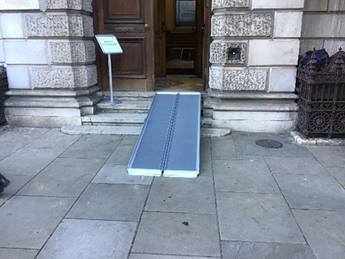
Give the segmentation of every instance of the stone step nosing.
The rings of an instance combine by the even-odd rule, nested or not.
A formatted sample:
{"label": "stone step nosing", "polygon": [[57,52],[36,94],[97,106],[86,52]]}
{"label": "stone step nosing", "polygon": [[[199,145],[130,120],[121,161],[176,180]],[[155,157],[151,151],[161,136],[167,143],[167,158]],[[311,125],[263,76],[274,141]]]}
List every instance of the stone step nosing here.
{"label": "stone step nosing", "polygon": [[[140,135],[141,129],[143,127],[137,126],[66,126],[61,128],[61,132],[72,135],[80,135],[95,134],[118,135],[136,135],[136,136]],[[201,130],[201,137],[218,137],[225,136],[231,134],[231,129],[223,128],[213,128],[203,127]]]}

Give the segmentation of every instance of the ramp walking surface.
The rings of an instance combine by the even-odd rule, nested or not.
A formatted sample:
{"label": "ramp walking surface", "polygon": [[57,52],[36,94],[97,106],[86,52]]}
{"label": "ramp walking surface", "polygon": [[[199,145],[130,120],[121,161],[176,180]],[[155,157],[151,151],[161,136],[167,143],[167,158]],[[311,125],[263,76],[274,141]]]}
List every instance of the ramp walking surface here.
{"label": "ramp walking surface", "polygon": [[199,175],[200,151],[201,101],[201,97],[200,93],[156,93],[148,115],[131,157],[128,167],[129,175],[153,176],[157,176],[195,178]]}

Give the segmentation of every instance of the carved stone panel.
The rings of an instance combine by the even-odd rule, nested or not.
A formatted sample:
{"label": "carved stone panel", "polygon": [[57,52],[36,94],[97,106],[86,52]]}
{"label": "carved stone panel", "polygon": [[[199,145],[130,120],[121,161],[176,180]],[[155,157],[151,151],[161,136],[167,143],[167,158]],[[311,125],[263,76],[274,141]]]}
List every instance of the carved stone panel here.
{"label": "carved stone panel", "polygon": [[93,21],[92,17],[86,15],[76,14],[65,14],[67,13],[54,14],[48,13],[50,14],[37,13],[39,14],[29,14],[25,15],[25,23],[28,37],[43,37],[74,36],[81,37],[85,36],[92,37],[93,35]]}
{"label": "carved stone panel", "polygon": [[74,67],[70,66],[48,67],[33,67],[31,70],[31,84],[34,89],[41,88],[52,88],[71,89],[86,88],[97,84],[97,73],[96,66],[92,65],[87,66],[78,66]]}
{"label": "carved stone panel", "polygon": [[71,63],[84,63],[93,62],[96,60],[95,49],[95,45],[93,41],[71,40],[72,41],[66,40],[58,40],[54,41],[49,41],[50,58],[52,64]]}
{"label": "carved stone panel", "polygon": [[249,6],[249,0],[212,0],[212,9],[223,8],[248,8]]}
{"label": "carved stone panel", "polygon": [[213,89],[225,91],[263,91],[266,89],[267,69],[253,69],[255,68],[248,69],[224,67],[217,67],[213,66],[210,68],[209,83],[209,88]]}
{"label": "carved stone panel", "polygon": [[247,37],[254,36],[267,37],[271,37],[272,33],[273,18],[271,13],[248,13],[246,14],[240,14],[218,15],[213,15],[211,22],[211,35],[215,37],[216,36]]}
{"label": "carved stone panel", "polygon": [[220,40],[216,40],[211,43],[210,48],[210,62],[216,64],[221,64],[225,65],[226,64],[245,65],[247,60],[247,47],[248,43],[245,41],[236,41]]}

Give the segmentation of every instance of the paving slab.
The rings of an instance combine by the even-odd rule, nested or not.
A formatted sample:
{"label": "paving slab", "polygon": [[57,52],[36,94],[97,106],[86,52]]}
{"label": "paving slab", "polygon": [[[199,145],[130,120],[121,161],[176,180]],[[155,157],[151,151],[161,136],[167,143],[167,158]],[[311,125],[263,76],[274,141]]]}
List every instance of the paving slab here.
{"label": "paving slab", "polygon": [[205,176],[212,177],[212,171],[213,173],[212,166],[212,161],[207,161],[205,160],[200,162],[200,172],[199,176]]}
{"label": "paving slab", "polygon": [[281,195],[273,194],[230,193],[226,192],[221,192],[217,194],[217,200],[219,220],[221,239],[232,241],[254,241],[271,242],[294,243],[304,243],[303,237],[289,209]]}
{"label": "paving slab", "polygon": [[103,159],[87,159],[65,158],[58,158],[46,168],[18,193],[24,195],[37,195],[44,196],[67,197],[75,197],[80,195],[83,190],[90,182],[104,163]]}
{"label": "paving slab", "polygon": [[[166,255],[161,255],[143,254],[131,254],[129,258],[130,259],[210,259],[210,257],[202,257],[196,256],[198,257],[192,256],[184,256]],[[211,258],[218,259],[214,257],[213,257]]]}
{"label": "paving slab", "polygon": [[150,211],[173,212],[178,212],[202,214],[216,214],[214,190],[213,189],[213,180],[209,177],[199,177],[195,179],[167,178],[162,177],[160,178],[155,178],[153,182],[145,210]]}
{"label": "paving slab", "polygon": [[280,193],[279,189],[266,164],[263,159],[248,159],[244,160],[214,160],[213,165],[214,175],[216,191],[248,192],[259,193]]}
{"label": "paving slab", "polygon": [[142,185],[120,185],[98,184],[91,184],[81,196],[71,210],[68,215],[69,218],[96,219],[126,221],[138,221],[142,212],[146,198],[148,194],[149,187]]}
{"label": "paving slab", "polygon": [[0,172],[5,172],[8,176],[13,175],[22,175],[33,176],[40,172],[44,168],[59,156],[63,151],[62,149],[54,149],[56,148],[49,149],[39,149],[25,148],[18,151],[7,157],[0,162]]}
{"label": "paving slab", "polygon": [[117,148],[112,154],[108,160],[107,163],[112,164],[128,165],[129,161],[131,157],[132,151],[134,147],[133,145],[121,145],[117,147]]}
{"label": "paving slab", "polygon": [[292,210],[295,216],[297,221],[301,228],[307,240],[314,252],[318,259],[345,258],[345,223],[344,219],[345,211],[332,211],[310,210]]}
{"label": "paving slab", "polygon": [[[272,134],[262,133],[234,133],[232,137],[234,141],[237,155],[241,155],[267,157],[308,157],[312,156],[306,147],[299,145],[295,144],[292,139],[289,135]],[[283,147],[279,149],[266,148],[256,145],[256,141],[263,139],[269,139],[281,142],[283,145]]]}
{"label": "paving slab", "polygon": [[0,227],[1,231],[0,240],[0,247],[17,248],[40,249],[49,237],[72,204],[74,200],[70,198],[38,197],[16,196],[5,203],[0,210]]}
{"label": "paving slab", "polygon": [[241,259],[275,259],[279,258],[286,259],[317,259],[308,245],[300,244],[269,243],[257,242],[240,242],[222,241],[222,249],[223,259],[234,259],[232,258]]}
{"label": "paving slab", "polygon": [[308,148],[322,165],[326,167],[345,167],[345,146],[308,146]]}
{"label": "paving slab", "polygon": [[9,156],[18,150],[26,146],[25,145],[25,144],[21,142],[17,142],[13,140],[5,140],[0,137],[0,147],[2,147],[0,150],[0,161]]}
{"label": "paving slab", "polygon": [[200,156],[200,176],[212,176],[212,163],[211,144],[211,140],[212,139],[203,137],[202,139],[201,137]]}
{"label": "paving slab", "polygon": [[24,185],[31,179],[31,177],[23,175],[11,175],[10,177],[5,174],[3,175],[8,178],[11,182],[11,184],[6,188],[5,188],[4,192],[0,194],[0,206],[4,203],[10,198]]}
{"label": "paving slab", "polygon": [[66,150],[60,157],[75,158],[94,158],[105,159],[115,150],[121,139],[121,136],[107,135],[84,135]]}
{"label": "paving slab", "polygon": [[78,135],[68,135],[61,133],[60,129],[52,129],[45,133],[43,138],[40,138],[31,143],[30,146],[32,148],[58,148],[65,149],[78,140],[81,137]]}
{"label": "paving slab", "polygon": [[121,145],[133,145],[133,146],[137,143],[138,139],[139,136],[136,136],[124,135],[121,141]]}
{"label": "paving slab", "polygon": [[344,189],[345,187],[345,168],[329,168],[327,169],[330,174],[334,177],[335,177],[338,182],[343,186]]}
{"label": "paving slab", "polygon": [[327,209],[331,210],[340,209],[345,209],[345,191],[337,181],[332,176],[315,176],[276,174],[274,175],[281,189],[291,208],[306,209]]}
{"label": "paving slab", "polygon": [[228,136],[215,138],[212,138],[212,158],[216,160],[219,159],[225,160],[233,158],[236,155],[235,144],[233,140],[232,135]]}
{"label": "paving slab", "polygon": [[136,223],[128,222],[116,222],[92,220],[81,220],[65,219],[58,227],[38,256],[38,259],[60,258],[77,259],[94,259],[127,258],[136,227]]}
{"label": "paving slab", "polygon": [[282,157],[267,157],[265,159],[272,173],[290,174],[297,175],[295,174],[312,175],[327,175],[327,171],[315,158],[311,157],[300,157],[296,158]]}
{"label": "paving slab", "polygon": [[201,160],[211,161],[212,160],[211,147],[211,138],[202,137],[201,139],[200,146],[200,154]]}
{"label": "paving slab", "polygon": [[137,253],[157,254],[176,255],[201,256],[209,256],[220,257],[220,247],[217,228],[216,215],[201,215],[177,213],[144,212],[142,217],[132,251],[132,252]]}
{"label": "paving slab", "polygon": [[18,127],[9,127],[2,135],[1,133],[0,139],[4,141],[10,141],[14,143],[22,143],[23,145],[27,145],[32,143],[40,139],[41,139],[45,138],[45,134],[51,129],[47,128],[38,128]]}
{"label": "paving slab", "polygon": [[0,258],[5,259],[34,259],[38,252],[38,250],[26,249],[14,249],[4,248],[0,248]]}
{"label": "paving slab", "polygon": [[128,174],[126,165],[120,165],[106,163],[97,174],[92,183],[120,184],[130,184],[149,185],[152,183],[153,177],[139,176],[133,176]]}

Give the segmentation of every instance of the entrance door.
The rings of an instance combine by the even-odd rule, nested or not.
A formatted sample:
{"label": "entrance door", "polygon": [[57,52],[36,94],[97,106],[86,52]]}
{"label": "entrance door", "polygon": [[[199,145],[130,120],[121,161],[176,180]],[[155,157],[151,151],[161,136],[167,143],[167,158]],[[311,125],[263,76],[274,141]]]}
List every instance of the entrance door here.
{"label": "entrance door", "polygon": [[154,11],[156,15],[154,15],[155,19],[154,23],[155,29],[155,75],[159,77],[162,77],[166,76],[166,19],[165,15],[166,9],[166,0],[155,0],[154,3],[155,7]]}
{"label": "entrance door", "polygon": [[[113,55],[112,59],[113,83],[114,90],[153,90],[154,84],[154,40],[153,11],[154,9],[153,0],[99,0],[95,2],[96,16],[96,33],[101,34],[113,34],[118,38],[124,52],[120,55]],[[108,70],[106,56],[99,53],[98,63],[100,76],[103,90],[108,90],[107,68]]]}

